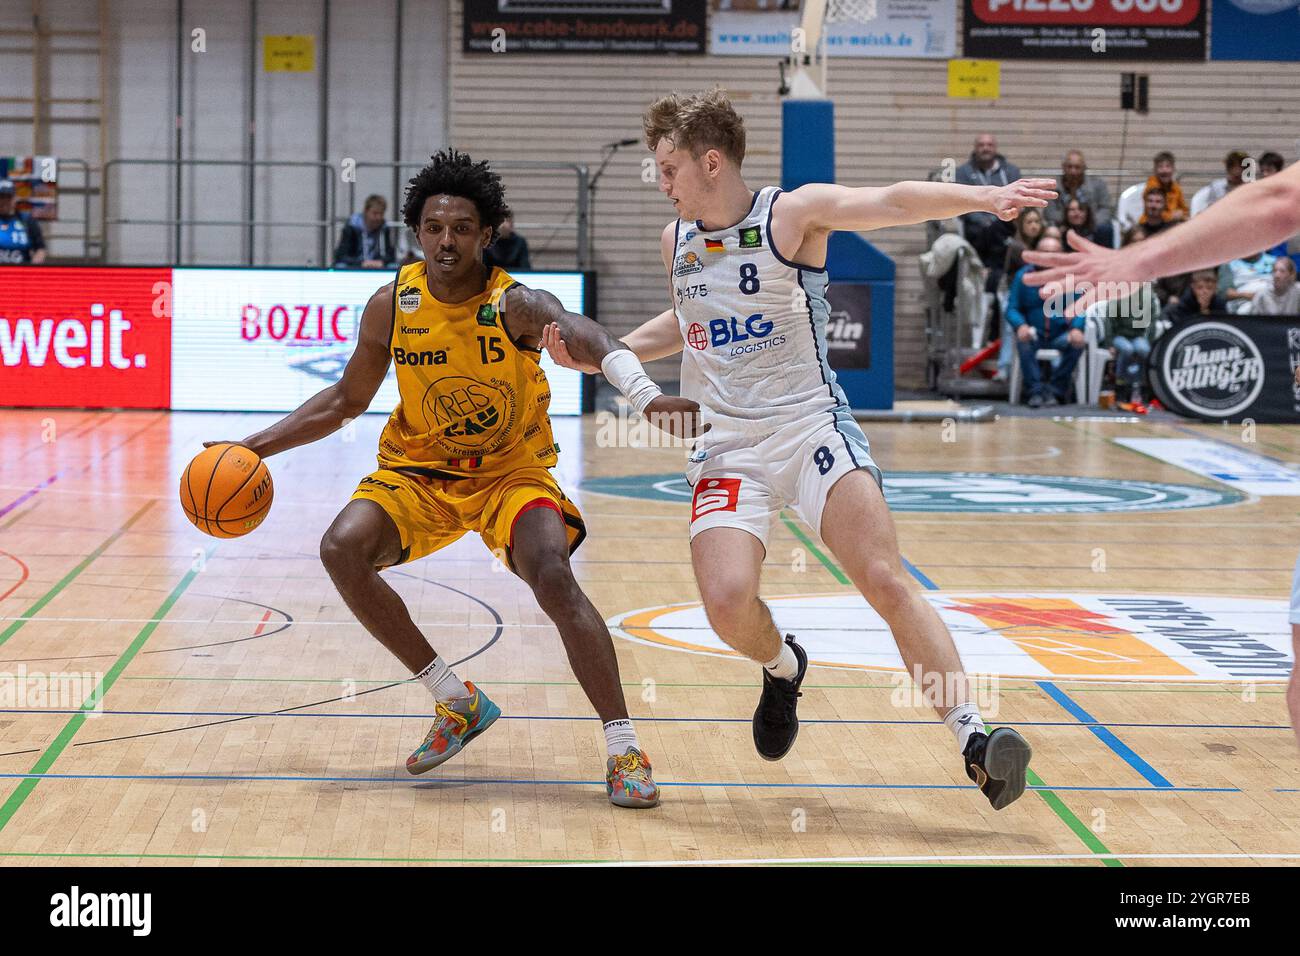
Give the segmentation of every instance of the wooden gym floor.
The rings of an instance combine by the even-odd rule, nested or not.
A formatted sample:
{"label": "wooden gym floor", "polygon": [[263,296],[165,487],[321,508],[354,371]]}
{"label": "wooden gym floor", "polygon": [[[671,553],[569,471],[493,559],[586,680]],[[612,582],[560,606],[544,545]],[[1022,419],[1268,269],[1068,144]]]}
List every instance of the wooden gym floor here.
{"label": "wooden gym floor", "polygon": [[[1117,676],[1104,653],[1064,625],[1018,645],[1024,659],[1050,668],[1020,675],[1012,663],[996,683],[997,722],[1017,726],[1034,745],[1033,791],[999,814],[967,783],[952,739],[926,707],[914,706],[890,671],[863,666],[814,666],[805,684],[798,744],[779,764],[757,758],[749,734],[760,674],[749,662],[687,651],[709,641],[698,626],[653,623],[667,612],[643,610],[695,601],[683,503],[594,493],[579,486],[589,478],[681,472],[682,450],[599,448],[594,420],[556,419],[561,482],[585,511],[590,533],[574,564],[596,607],[620,628],[615,640],[632,715],[663,788],[663,806],[647,813],[613,809],[604,797],[602,731],[568,669],[558,637],[517,578],[497,570],[476,536],[388,575],[435,646],[499,701],[506,717],[440,772],[412,779],[403,764],[431,721],[430,699],[349,615],[316,557],[319,538],[360,477],[371,470],[381,416],[366,416],[354,430],[271,459],[277,497],[266,524],[243,540],[209,540],[188,524],[177,503],[177,477],[202,440],[243,436],[276,416],[6,409],[0,415],[0,673],[12,689],[0,712],[0,865],[234,865],[763,861],[898,864],[1258,865],[1300,862],[1300,756],[1279,680],[1160,680]],[[1296,498],[1266,497],[1192,510],[1073,514],[898,512],[901,549],[920,587],[945,595],[1051,593],[1058,605],[1091,594],[1217,595],[1258,600],[1257,626],[1282,641],[1284,602],[1299,541]],[[940,424],[867,424],[875,456],[887,473],[908,470],[1094,476],[1210,486],[1214,483],[1116,444],[1113,438],[1206,436],[1241,445],[1238,430],[1164,423],[1010,418],[942,434]],[[830,595],[807,624],[843,622],[851,661],[856,637],[882,639],[832,560],[792,515],[775,526],[763,593],[796,597],[793,611],[774,601],[779,621],[799,623],[798,595]],[[15,699],[19,678],[45,672],[88,674],[105,689],[98,714],[76,699]],[[1287,462],[1300,461],[1300,428],[1261,427],[1251,450]],[[1082,675],[1050,663],[1073,654]]]}

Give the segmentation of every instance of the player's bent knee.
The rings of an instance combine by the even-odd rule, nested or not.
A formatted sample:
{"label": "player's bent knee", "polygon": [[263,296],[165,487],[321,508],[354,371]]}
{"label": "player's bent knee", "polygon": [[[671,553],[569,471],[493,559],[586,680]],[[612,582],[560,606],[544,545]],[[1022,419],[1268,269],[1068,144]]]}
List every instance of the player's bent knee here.
{"label": "player's bent knee", "polygon": [[887,618],[902,608],[911,598],[911,591],[899,572],[887,562],[882,560],[873,560],[867,566],[865,574],[865,596],[873,608],[883,616]]}
{"label": "player's bent knee", "polygon": [[750,626],[757,595],[750,582],[740,579],[729,580],[723,577],[700,586],[700,590],[707,617],[714,630],[720,633],[730,633],[745,630]]}
{"label": "player's bent knee", "polygon": [[549,616],[564,615],[576,609],[581,593],[566,556],[557,554],[542,557],[528,575],[527,580],[539,604]]}

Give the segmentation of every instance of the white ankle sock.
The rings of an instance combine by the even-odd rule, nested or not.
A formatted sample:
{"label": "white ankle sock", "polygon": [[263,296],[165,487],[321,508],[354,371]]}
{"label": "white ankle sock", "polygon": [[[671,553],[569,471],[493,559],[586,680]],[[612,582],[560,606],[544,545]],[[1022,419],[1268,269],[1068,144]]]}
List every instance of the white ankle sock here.
{"label": "white ankle sock", "polygon": [[971,736],[976,733],[987,733],[986,727],[977,705],[973,703],[967,702],[956,706],[945,715],[942,722],[956,736],[960,750],[964,752],[967,744]]}
{"label": "white ankle sock", "polygon": [[471,692],[466,686],[451,670],[448,664],[438,655],[425,669],[415,676],[429,691],[436,700],[445,701],[469,696]]}
{"label": "white ankle sock", "polygon": [[774,658],[762,665],[773,678],[792,679],[798,674],[798,660],[791,646],[783,641],[781,645],[781,652]]}
{"label": "white ankle sock", "polygon": [[631,720],[626,718],[611,721],[603,724],[607,747],[607,756],[621,756],[630,748],[640,749],[636,733]]}

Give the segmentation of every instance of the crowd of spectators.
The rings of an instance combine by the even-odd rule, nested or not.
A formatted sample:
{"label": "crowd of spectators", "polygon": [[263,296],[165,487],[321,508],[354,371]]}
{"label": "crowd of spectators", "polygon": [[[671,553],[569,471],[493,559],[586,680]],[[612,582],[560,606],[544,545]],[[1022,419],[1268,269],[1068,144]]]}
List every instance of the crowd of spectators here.
{"label": "crowd of spectators", "polygon": [[[1044,311],[1038,292],[1023,283],[1025,249],[1053,250],[1067,245],[1069,231],[1115,249],[1175,229],[1244,183],[1280,172],[1286,163],[1280,154],[1268,151],[1256,158],[1236,149],[1224,158],[1224,174],[1191,193],[1181,182],[1174,154],[1165,150],[1155,154],[1148,179],[1124,188],[1115,202],[1104,178],[1090,174],[1084,152],[1070,148],[1063,157],[1056,187],[1059,196],[1043,209],[1027,209],[1014,221],[1004,222],[989,213],[977,212],[960,216],[960,229],[987,271],[986,292],[991,301],[989,339],[1001,338],[995,378],[1006,382],[1018,351],[1025,401],[1034,407],[1069,401],[1072,374],[1082,352],[1086,319],[1070,322]],[[1129,298],[1093,306],[1089,312],[1099,344],[1114,357],[1113,378],[1118,392],[1136,405],[1144,400],[1146,362],[1156,337],[1172,322],[1202,314],[1300,315],[1300,293],[1295,262],[1284,244],[1207,270],[1146,283]],[[956,169],[955,180],[964,184],[1001,186],[1021,178],[1021,169],[1001,152],[993,133],[980,133],[966,162]],[[1055,349],[1059,355],[1045,378],[1035,358],[1039,348]]]}

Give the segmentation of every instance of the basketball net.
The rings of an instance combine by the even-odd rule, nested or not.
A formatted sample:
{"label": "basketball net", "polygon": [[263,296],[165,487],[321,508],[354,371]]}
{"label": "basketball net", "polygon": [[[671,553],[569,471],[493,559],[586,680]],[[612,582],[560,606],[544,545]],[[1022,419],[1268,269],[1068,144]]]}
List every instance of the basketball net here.
{"label": "basketball net", "polygon": [[803,12],[800,24],[802,45],[800,50],[793,50],[789,59],[792,72],[789,97],[799,99],[821,99],[827,96],[827,59],[824,47],[824,26],[833,23],[868,23],[877,17],[877,0],[802,0]]}

